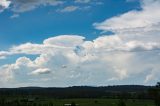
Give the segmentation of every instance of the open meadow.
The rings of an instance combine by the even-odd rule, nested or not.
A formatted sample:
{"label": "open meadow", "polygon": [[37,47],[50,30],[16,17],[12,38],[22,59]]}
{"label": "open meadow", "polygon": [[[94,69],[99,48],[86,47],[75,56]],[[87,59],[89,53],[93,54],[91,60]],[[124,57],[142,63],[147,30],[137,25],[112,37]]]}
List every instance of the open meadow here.
{"label": "open meadow", "polygon": [[[53,98],[47,99],[48,98],[44,99],[29,99],[15,98],[17,99],[13,98],[9,98],[11,99],[6,99],[2,104],[2,100],[1,103],[1,105],[6,106],[12,106],[10,105],[15,106],[155,106],[153,101],[151,100],[140,100],[134,99],[122,100],[124,101],[117,99],[89,99],[85,98],[81,99],[51,99]],[[123,102],[124,104],[120,103]]]}

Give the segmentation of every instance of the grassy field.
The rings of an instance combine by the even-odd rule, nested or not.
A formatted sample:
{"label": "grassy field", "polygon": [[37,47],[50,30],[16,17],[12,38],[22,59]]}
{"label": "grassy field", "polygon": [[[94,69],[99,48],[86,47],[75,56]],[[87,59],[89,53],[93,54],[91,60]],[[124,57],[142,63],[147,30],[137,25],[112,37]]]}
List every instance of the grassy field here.
{"label": "grassy field", "polygon": [[[55,99],[53,100],[52,98],[51,100],[47,100],[46,103],[47,105],[47,102],[50,103],[54,104],[52,105],[55,106],[63,106],[65,104],[69,104],[73,102],[79,105],[80,106],[117,106],[119,102],[119,100],[117,99]],[[125,100],[126,106],[155,106],[153,101],[149,100]],[[45,104],[44,100],[43,103],[41,100],[42,104]]]}
{"label": "grassy field", "polygon": [[[9,100],[9,98],[5,100],[1,105],[6,106],[11,106],[9,105],[16,106],[64,106],[64,104],[69,104],[74,103],[79,105],[77,106],[119,106],[120,100],[118,99],[53,99],[49,98],[43,99],[45,98],[41,99],[36,99],[31,101],[27,100],[29,101],[21,101],[25,99],[20,98],[10,98]],[[137,100],[130,99],[126,100],[122,100],[125,102],[126,106],[155,106],[153,101],[151,100]]]}

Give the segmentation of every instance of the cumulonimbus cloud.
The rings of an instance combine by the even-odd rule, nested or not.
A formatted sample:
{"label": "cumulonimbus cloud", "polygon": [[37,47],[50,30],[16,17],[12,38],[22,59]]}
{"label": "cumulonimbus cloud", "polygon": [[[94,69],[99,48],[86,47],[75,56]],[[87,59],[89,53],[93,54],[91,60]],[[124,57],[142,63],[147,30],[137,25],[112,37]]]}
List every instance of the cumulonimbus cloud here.
{"label": "cumulonimbus cloud", "polygon": [[[14,46],[10,48],[6,51],[0,51],[0,59],[7,59],[8,56],[20,55],[33,55],[35,56],[34,60],[28,57],[20,57],[14,62],[16,63],[2,65],[0,68],[0,78],[5,79],[0,82],[7,86],[9,86],[4,84],[22,86],[24,83],[29,85],[36,84],[50,86],[59,86],[82,85],[104,85],[120,83],[125,84],[131,83],[134,84],[150,83],[159,80],[159,73],[160,65],[159,67],[160,53],[159,54],[160,46],[160,40],[159,29],[158,29],[160,17],[158,12],[160,3],[158,0],[144,0],[142,3],[142,10],[137,11],[131,11],[116,17],[112,18],[100,23],[94,24],[97,29],[105,31],[112,31],[115,33],[109,36],[107,35],[100,36],[92,40],[86,40],[85,37],[77,35],[60,35],[49,38],[44,40],[42,44],[30,43],[26,43],[19,45]],[[155,13],[151,12],[154,8]],[[140,21],[146,21],[143,23]],[[149,16],[146,14],[150,14]],[[5,81],[6,83],[2,83]]]}
{"label": "cumulonimbus cloud", "polygon": [[[118,36],[122,39],[127,42],[127,46],[129,47],[131,51],[141,51],[143,52],[147,50],[153,50],[153,47],[155,51],[152,52],[153,54],[159,52],[159,44],[158,44],[160,41],[160,29],[159,31],[160,23],[160,11],[159,13],[160,5],[160,1],[158,0],[142,0],[141,3],[141,10],[133,10],[128,12],[121,15],[115,16],[100,23],[95,23],[93,24],[96,29],[101,30],[104,32],[110,31],[114,32],[114,34]],[[157,74],[160,72],[156,70],[160,68],[159,67],[155,65],[153,65],[157,67],[152,68],[154,69],[150,68],[151,71],[148,74],[146,78],[145,82],[149,82],[149,81],[157,79],[156,73]],[[159,58],[159,55],[157,55],[157,58]],[[145,56],[148,58],[151,58],[147,56]],[[157,63],[159,62],[155,63],[153,64],[159,64]],[[144,52],[143,56],[145,54]],[[143,60],[144,59],[140,60],[143,61]]]}
{"label": "cumulonimbus cloud", "polygon": [[[33,60],[26,57],[21,57],[17,59],[15,63],[2,66],[0,71],[1,73],[8,72],[3,76],[7,79],[4,81],[14,81],[12,80],[19,81],[16,83],[20,83],[21,77],[25,77],[24,83],[29,83],[30,79],[44,79],[49,76],[49,81],[54,81],[60,84],[62,76],[65,81],[62,85],[65,86],[71,85],[67,82],[72,82],[73,85],[75,82],[80,85],[81,84],[93,83],[94,82],[100,85],[106,84],[113,81],[123,80],[129,78],[132,74],[136,76],[141,73],[145,72],[148,68],[157,68],[156,64],[160,63],[158,61],[153,59],[152,61],[157,61],[155,64],[150,63],[150,60],[145,60],[147,59],[141,60],[138,54],[142,51],[152,51],[160,49],[160,45],[159,42],[152,42],[130,41],[125,41],[120,37],[115,35],[111,36],[102,36],[97,38],[92,41],[86,41],[83,36],[73,35],[59,35],[61,36],[52,37],[47,39],[41,44],[26,43],[20,45],[14,46],[7,51],[1,52],[1,56],[7,58],[7,56],[16,54],[39,55]],[[145,53],[142,55],[149,56],[153,53]],[[134,65],[138,65],[139,67],[136,72]],[[141,62],[142,67],[137,64],[137,61]],[[153,52],[155,56],[159,56],[157,52]],[[100,83],[100,82],[105,79],[104,83]],[[98,74],[100,76],[93,77]],[[156,70],[158,69],[153,69]],[[153,71],[156,72],[158,71]]]}

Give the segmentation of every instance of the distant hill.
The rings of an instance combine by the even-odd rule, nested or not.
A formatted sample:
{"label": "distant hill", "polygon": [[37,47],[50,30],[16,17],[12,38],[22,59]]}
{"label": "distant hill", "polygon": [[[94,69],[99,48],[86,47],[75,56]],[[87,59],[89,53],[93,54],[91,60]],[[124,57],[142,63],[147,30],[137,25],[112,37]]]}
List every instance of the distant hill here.
{"label": "distant hill", "polygon": [[[152,88],[152,86],[134,85],[117,85],[115,86],[104,86],[98,87],[86,86],[82,86],[64,87],[66,88],[58,87],[29,87],[11,88],[0,88],[0,95],[9,96],[16,96],[21,95],[36,96],[41,97],[41,96],[57,98],[114,98],[121,97],[121,95],[125,95],[129,97],[127,98],[139,98],[142,94],[143,92],[143,97],[148,98],[147,93],[148,89]],[[145,95],[147,96],[144,96]]]}

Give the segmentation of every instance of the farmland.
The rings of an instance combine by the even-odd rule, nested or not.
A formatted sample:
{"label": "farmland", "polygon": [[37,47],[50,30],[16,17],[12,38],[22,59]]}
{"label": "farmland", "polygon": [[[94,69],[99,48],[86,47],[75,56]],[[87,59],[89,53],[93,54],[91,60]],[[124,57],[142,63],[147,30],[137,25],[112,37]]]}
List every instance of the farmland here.
{"label": "farmland", "polygon": [[[99,87],[79,86],[75,87],[59,88],[55,88],[53,87],[49,88],[33,87],[13,88],[1,88],[0,91],[0,106],[156,106],[155,103],[159,105],[159,96],[156,94],[159,94],[159,88],[155,87],[147,86],[125,85],[121,85],[123,86],[113,86]],[[155,94],[157,95],[156,98],[155,99]]]}
{"label": "farmland", "polygon": [[[10,105],[15,106],[62,106],[66,104],[70,104],[74,103],[78,105],[79,106],[120,106],[118,105],[121,100],[117,99],[83,99],[85,98],[79,99],[54,99],[50,98],[46,99],[36,99],[32,101],[30,99],[25,101],[24,100],[23,98],[10,98],[3,102],[5,103],[0,105],[7,106],[12,106]],[[151,100],[141,100],[133,99],[129,99],[127,100],[123,100],[126,105],[127,106],[155,106],[153,101]]]}
{"label": "farmland", "polygon": [[[77,87],[57,88],[48,88],[34,87],[14,88],[4,88],[0,89],[0,106],[155,106],[155,103],[158,104],[159,104],[159,99],[155,99],[153,95],[150,94],[155,94],[154,91],[158,92],[152,88],[154,87],[149,86],[145,86],[127,85],[123,85],[121,86],[115,86],[101,87],[97,87],[81,86]],[[156,88],[158,91],[159,93],[159,88]],[[154,101],[156,100],[158,102],[157,103]]]}

